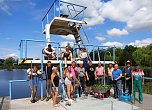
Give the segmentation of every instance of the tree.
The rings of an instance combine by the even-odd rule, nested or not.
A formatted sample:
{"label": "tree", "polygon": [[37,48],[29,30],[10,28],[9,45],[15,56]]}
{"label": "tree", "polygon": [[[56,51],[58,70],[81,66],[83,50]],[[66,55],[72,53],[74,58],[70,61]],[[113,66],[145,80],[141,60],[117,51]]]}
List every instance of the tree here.
{"label": "tree", "polygon": [[135,63],[135,61],[132,55],[135,50],[136,52],[137,47],[135,47],[130,45],[128,46],[128,45],[124,47],[126,48],[124,48],[119,60],[119,65],[124,65],[127,60],[131,61],[134,65]]}
{"label": "tree", "polygon": [[136,63],[137,63],[143,66],[147,66],[151,67],[152,65],[152,44],[148,45],[147,47],[143,47],[139,48],[134,52],[133,53],[133,57]]}
{"label": "tree", "polygon": [[13,64],[15,63],[15,59],[12,57],[7,58],[5,59],[4,64],[7,70],[12,70]]}

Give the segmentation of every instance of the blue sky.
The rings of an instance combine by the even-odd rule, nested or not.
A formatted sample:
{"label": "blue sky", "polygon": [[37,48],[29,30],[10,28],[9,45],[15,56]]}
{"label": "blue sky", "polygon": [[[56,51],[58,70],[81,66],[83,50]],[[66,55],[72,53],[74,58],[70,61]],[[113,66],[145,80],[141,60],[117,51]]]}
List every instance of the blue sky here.
{"label": "blue sky", "polygon": [[[123,47],[126,45],[134,45],[139,47],[148,45],[148,44],[152,43],[152,12],[151,14],[152,6],[152,1],[150,0],[111,0],[107,0],[103,1],[99,0],[65,0],[63,1],[73,2],[79,4],[84,5],[88,7],[85,12],[85,20],[89,24],[84,28],[88,36],[90,43],[100,45],[112,46],[114,45],[118,47]],[[50,6],[53,0],[0,0],[0,54],[0,58],[4,58],[9,56],[13,56],[18,54],[17,50],[21,39],[30,39],[45,40],[45,36],[42,33],[41,24],[41,20],[44,15]],[[62,45],[65,45],[65,42],[73,42],[73,38],[70,36],[65,37],[61,36],[52,36],[50,40],[62,42]],[[39,45],[35,44],[33,50],[42,50],[41,49],[43,45]],[[39,58],[34,51],[32,54]],[[33,45],[30,45],[31,49]]]}

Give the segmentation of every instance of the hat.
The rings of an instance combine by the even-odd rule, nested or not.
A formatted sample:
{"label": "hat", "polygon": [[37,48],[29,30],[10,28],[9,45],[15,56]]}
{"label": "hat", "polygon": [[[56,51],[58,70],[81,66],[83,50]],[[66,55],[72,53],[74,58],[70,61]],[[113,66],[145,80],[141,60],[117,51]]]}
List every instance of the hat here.
{"label": "hat", "polygon": [[132,64],[128,59],[126,63],[125,64],[125,65],[130,64],[131,65]]}
{"label": "hat", "polygon": [[135,64],[135,66],[139,66],[139,64]]}

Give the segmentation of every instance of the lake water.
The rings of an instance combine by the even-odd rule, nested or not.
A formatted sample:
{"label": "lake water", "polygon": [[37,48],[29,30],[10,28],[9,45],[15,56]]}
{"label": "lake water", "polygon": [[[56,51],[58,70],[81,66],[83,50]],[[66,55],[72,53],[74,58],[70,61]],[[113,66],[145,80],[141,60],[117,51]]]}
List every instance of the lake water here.
{"label": "lake water", "polygon": [[[9,80],[24,80],[28,79],[27,76],[26,70],[16,70],[12,71],[0,70],[0,97],[5,96],[9,96]],[[20,98],[30,97],[30,92],[29,83],[27,82],[18,82],[16,83],[17,82],[13,83],[12,90],[12,97],[13,99]],[[40,84],[38,90],[38,95],[40,95]],[[44,87],[43,91],[45,89]],[[45,91],[44,92],[45,94]]]}

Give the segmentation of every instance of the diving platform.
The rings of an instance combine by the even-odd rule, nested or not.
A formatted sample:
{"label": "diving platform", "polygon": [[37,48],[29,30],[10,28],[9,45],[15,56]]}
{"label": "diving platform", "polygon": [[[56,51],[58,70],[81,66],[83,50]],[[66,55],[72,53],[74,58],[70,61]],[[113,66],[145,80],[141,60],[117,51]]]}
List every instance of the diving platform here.
{"label": "diving platform", "polygon": [[[72,25],[70,25],[71,23],[74,24],[87,24],[87,22],[85,21],[83,21],[72,19],[67,18],[63,17],[54,17],[53,20],[49,23],[50,29],[49,27],[50,31],[50,34],[61,35],[65,35],[66,36],[70,34],[73,34],[72,27]],[[46,34],[46,30],[44,30],[43,33]]]}
{"label": "diving platform", "polygon": [[[27,64],[33,63],[34,64],[41,64],[42,62],[42,60],[20,60],[20,63]],[[60,60],[43,60],[43,64],[46,64],[48,62],[46,61],[51,61],[52,64],[59,64],[60,62]],[[103,62],[105,61],[100,61],[103,65],[104,63],[107,64],[111,63],[114,64],[114,61],[107,61]],[[93,64],[98,64],[99,61],[92,61]],[[82,61],[75,61],[77,64],[82,63],[84,62]],[[71,64],[72,61],[67,61],[67,64]],[[62,60],[63,64],[65,64],[64,60],[63,62]]]}

